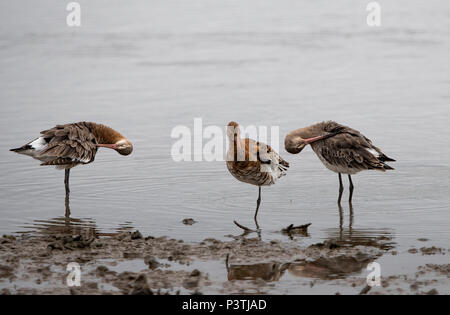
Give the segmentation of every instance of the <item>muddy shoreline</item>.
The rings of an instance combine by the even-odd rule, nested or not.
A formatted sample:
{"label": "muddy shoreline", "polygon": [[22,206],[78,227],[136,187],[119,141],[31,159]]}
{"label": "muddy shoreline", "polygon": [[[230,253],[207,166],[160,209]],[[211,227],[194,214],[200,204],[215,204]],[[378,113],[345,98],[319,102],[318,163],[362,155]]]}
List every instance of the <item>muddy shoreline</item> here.
{"label": "muddy shoreline", "polygon": [[[419,267],[416,273],[384,277],[379,287],[368,287],[366,279],[360,275],[367,265],[384,255],[396,255],[390,238],[383,237],[361,244],[351,244],[328,241],[304,247],[292,242],[273,241],[265,242],[255,236],[235,237],[225,241],[210,238],[198,243],[188,243],[167,237],[146,237],[137,231],[122,233],[112,237],[67,236],[61,235],[37,236],[3,236],[0,240],[0,294],[272,294],[276,282],[287,275],[298,280],[298,286],[303,288],[302,293],[315,286],[326,285],[335,285],[335,294],[439,294],[438,286],[448,286],[450,275],[450,264],[427,264]],[[77,263],[81,267],[80,286],[67,286],[67,279],[70,274],[66,267],[71,263]],[[412,252],[418,255],[445,255],[449,250],[441,248],[422,248]],[[296,294],[291,290],[286,293]]]}

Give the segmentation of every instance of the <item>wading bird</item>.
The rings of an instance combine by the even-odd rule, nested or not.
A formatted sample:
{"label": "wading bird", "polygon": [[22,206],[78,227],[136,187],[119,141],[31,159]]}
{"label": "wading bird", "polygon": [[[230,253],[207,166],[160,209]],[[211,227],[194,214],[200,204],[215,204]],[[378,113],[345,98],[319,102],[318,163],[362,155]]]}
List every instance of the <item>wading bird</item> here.
{"label": "wading bird", "polygon": [[80,122],[70,124],[60,125],[48,130],[42,131],[40,136],[36,139],[18,148],[9,150],[17,153],[27,155],[42,162],[41,165],[46,166],[54,166],[58,169],[65,169],[66,210],[67,210],[68,196],[70,192],[69,185],[69,181],[70,169],[78,165],[84,164],[88,164],[94,161],[95,156],[99,147],[103,147],[113,149],[122,155],[127,155],[131,154],[133,147],[130,141],[121,134],[111,128],[104,125],[90,122]]}
{"label": "wading bird", "polygon": [[351,204],[354,187],[351,176],[352,175],[364,170],[377,170],[383,172],[394,169],[384,162],[395,162],[395,160],[388,157],[367,138],[358,131],[331,121],[318,123],[308,127],[302,128],[289,132],[285,139],[285,149],[290,153],[295,154],[299,153],[309,144],[322,162],[329,170],[338,173],[339,181],[340,185],[338,203],[340,204],[343,192],[342,174],[348,174],[350,191],[349,200]]}
{"label": "wading bird", "polygon": [[[240,135],[240,126],[235,122],[230,122],[227,127],[227,135],[229,142],[229,147],[227,153],[227,167],[230,173],[237,179],[243,182],[258,186],[259,191],[254,218],[257,229],[259,230],[257,219],[258,212],[261,201],[261,187],[275,184],[277,179],[286,174],[289,163],[284,160],[269,146],[263,143],[247,138],[243,139]],[[242,226],[235,222],[237,225],[245,230],[250,230]]]}

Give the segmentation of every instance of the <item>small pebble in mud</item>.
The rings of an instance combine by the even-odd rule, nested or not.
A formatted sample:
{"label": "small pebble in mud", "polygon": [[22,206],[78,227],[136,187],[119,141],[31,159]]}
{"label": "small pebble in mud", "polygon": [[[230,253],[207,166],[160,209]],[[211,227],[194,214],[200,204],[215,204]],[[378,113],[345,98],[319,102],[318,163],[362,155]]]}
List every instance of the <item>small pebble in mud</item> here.
{"label": "small pebble in mud", "polygon": [[367,285],[360,291],[360,293],[358,294],[362,295],[367,294],[371,289],[371,287]]}
{"label": "small pebble in mud", "polygon": [[182,222],[185,225],[192,225],[196,223],[198,221],[193,220],[195,219],[189,218],[185,218],[187,219],[183,219]]}
{"label": "small pebble in mud", "polygon": [[185,289],[190,289],[197,288],[199,285],[200,280],[201,276],[201,272],[199,270],[195,269],[191,272],[191,273],[188,278],[186,278],[183,282],[183,287],[187,288]]}
{"label": "small pebble in mud", "polygon": [[131,234],[131,239],[133,240],[142,239],[143,237],[141,233],[137,230]]}
{"label": "small pebble in mud", "polygon": [[117,273],[114,271],[109,270],[106,266],[101,265],[96,268],[95,273],[98,277],[105,277],[107,275],[114,275]]}
{"label": "small pebble in mud", "polygon": [[1,290],[0,295],[11,295],[11,292],[7,289],[5,288]]}
{"label": "small pebble in mud", "polygon": [[432,289],[429,291],[424,293],[427,295],[437,295],[439,294],[437,290],[436,289]]}
{"label": "small pebble in mud", "polygon": [[412,248],[408,250],[408,253],[414,254],[418,253],[418,250],[416,248]]}
{"label": "small pebble in mud", "polygon": [[327,240],[322,243],[317,243],[309,246],[309,248],[321,248],[336,249],[342,247],[336,243],[335,242],[330,240]]}
{"label": "small pebble in mud", "polygon": [[13,236],[3,235],[3,236],[0,240],[0,244],[3,244],[10,243],[15,240],[17,239]]}
{"label": "small pebble in mud", "polygon": [[200,276],[201,272],[199,270],[195,269],[194,269],[190,275],[192,277],[196,277]]}
{"label": "small pebble in mud", "polygon": [[422,255],[430,255],[439,254],[443,253],[443,250],[434,246],[430,247],[424,247],[420,248]]}
{"label": "small pebble in mud", "polygon": [[413,291],[416,291],[418,288],[420,283],[418,282],[414,282],[414,283],[410,285],[410,289]]}
{"label": "small pebble in mud", "polygon": [[53,250],[63,250],[64,248],[62,243],[58,241],[54,242],[48,244],[48,249]]}
{"label": "small pebble in mud", "polygon": [[183,287],[187,289],[192,289],[198,287],[200,278],[198,277],[190,277],[186,279],[185,279],[183,283]]}
{"label": "small pebble in mud", "polygon": [[96,274],[99,276],[103,276],[110,270],[105,266],[98,266],[96,270]]}
{"label": "small pebble in mud", "polygon": [[13,276],[13,271],[14,271],[12,267],[4,265],[0,265],[0,278],[8,278],[12,276]]}
{"label": "small pebble in mud", "polygon": [[86,283],[86,286],[87,288],[95,290],[98,289],[98,283],[94,282],[90,282]]}
{"label": "small pebble in mud", "polygon": [[146,275],[142,274],[140,274],[135,281],[133,287],[134,287],[131,292],[130,294],[133,295],[153,295],[153,293],[151,289],[149,288]]}
{"label": "small pebble in mud", "polygon": [[147,256],[144,259],[144,263],[152,270],[157,268],[161,265],[160,264],[153,256]]}
{"label": "small pebble in mud", "polygon": [[132,259],[141,257],[141,254],[137,252],[123,252],[123,258]]}

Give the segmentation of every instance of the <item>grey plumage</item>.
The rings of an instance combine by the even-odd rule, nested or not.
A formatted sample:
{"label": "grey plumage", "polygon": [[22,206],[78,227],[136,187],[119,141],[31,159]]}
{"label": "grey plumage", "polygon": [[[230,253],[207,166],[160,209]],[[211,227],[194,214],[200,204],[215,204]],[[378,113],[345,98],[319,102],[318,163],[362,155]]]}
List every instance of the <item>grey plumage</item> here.
{"label": "grey plumage", "polygon": [[[84,122],[70,124],[60,125],[47,130],[41,131],[41,136],[37,139],[19,148],[10,150],[19,153],[29,155],[36,159],[41,161],[43,166],[55,166],[58,168],[71,168],[80,164],[87,164],[94,161],[97,150],[97,146],[98,142],[93,131],[95,127],[94,123]],[[36,141],[41,141],[36,144],[33,148],[33,145]]]}
{"label": "grey plumage", "polygon": [[128,155],[132,153],[133,149],[131,142],[118,132],[111,128],[104,125],[91,122],[79,122],[62,125],[57,125],[56,127],[42,131],[39,137],[21,147],[9,150],[17,153],[27,155],[40,161],[42,166],[54,166],[58,169],[65,169],[66,209],[66,214],[71,212],[68,205],[70,169],[78,165],[92,163],[99,147],[103,147],[113,149],[122,155]]}
{"label": "grey plumage", "polygon": [[[388,157],[377,147],[373,144],[371,140],[363,135],[358,131],[347,126],[342,125],[333,121],[322,122],[305,128],[298,129],[288,134],[286,138],[286,143],[289,143],[289,139],[297,137],[304,139],[327,135],[330,133],[338,133],[335,135],[323,140],[312,142],[311,146],[313,150],[326,167],[335,172],[347,174],[354,174],[363,170],[376,170],[383,171],[395,169],[385,163],[390,161],[394,162],[395,160]],[[289,147],[285,148],[289,151]]]}
{"label": "grey plumage", "polygon": [[364,170],[376,170],[384,172],[387,170],[394,170],[385,162],[394,162],[395,160],[388,157],[366,137],[356,130],[332,121],[327,121],[289,132],[285,139],[285,147],[287,151],[294,154],[298,154],[309,144],[324,165],[330,170],[339,174],[339,183],[340,185],[338,203],[340,203],[343,191],[342,174],[348,174],[350,192],[349,201],[351,204],[354,187],[351,176],[352,175]]}

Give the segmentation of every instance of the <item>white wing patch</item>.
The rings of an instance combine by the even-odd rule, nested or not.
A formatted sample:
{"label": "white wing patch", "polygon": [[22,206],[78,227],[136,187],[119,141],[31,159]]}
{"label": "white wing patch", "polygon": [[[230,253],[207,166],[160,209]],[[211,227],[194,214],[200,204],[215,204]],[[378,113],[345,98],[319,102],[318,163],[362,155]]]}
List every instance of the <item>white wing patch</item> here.
{"label": "white wing patch", "polygon": [[366,148],[366,150],[375,156],[378,156],[379,154],[377,151],[371,148]]}
{"label": "white wing patch", "polygon": [[88,158],[83,158],[85,159],[76,159],[75,162],[80,162],[86,164],[91,162],[92,160]]}
{"label": "white wing patch", "polygon": [[42,151],[47,145],[47,143],[43,137],[40,137],[35,140],[29,143],[29,144],[34,150],[38,151]]}
{"label": "white wing patch", "polygon": [[279,159],[278,154],[273,151],[272,152],[263,154],[262,153],[260,157],[262,161],[270,161],[270,163],[261,163],[260,170],[261,172],[265,172],[269,173],[272,177],[274,182],[278,179],[286,174],[285,169],[284,167],[279,164]]}

